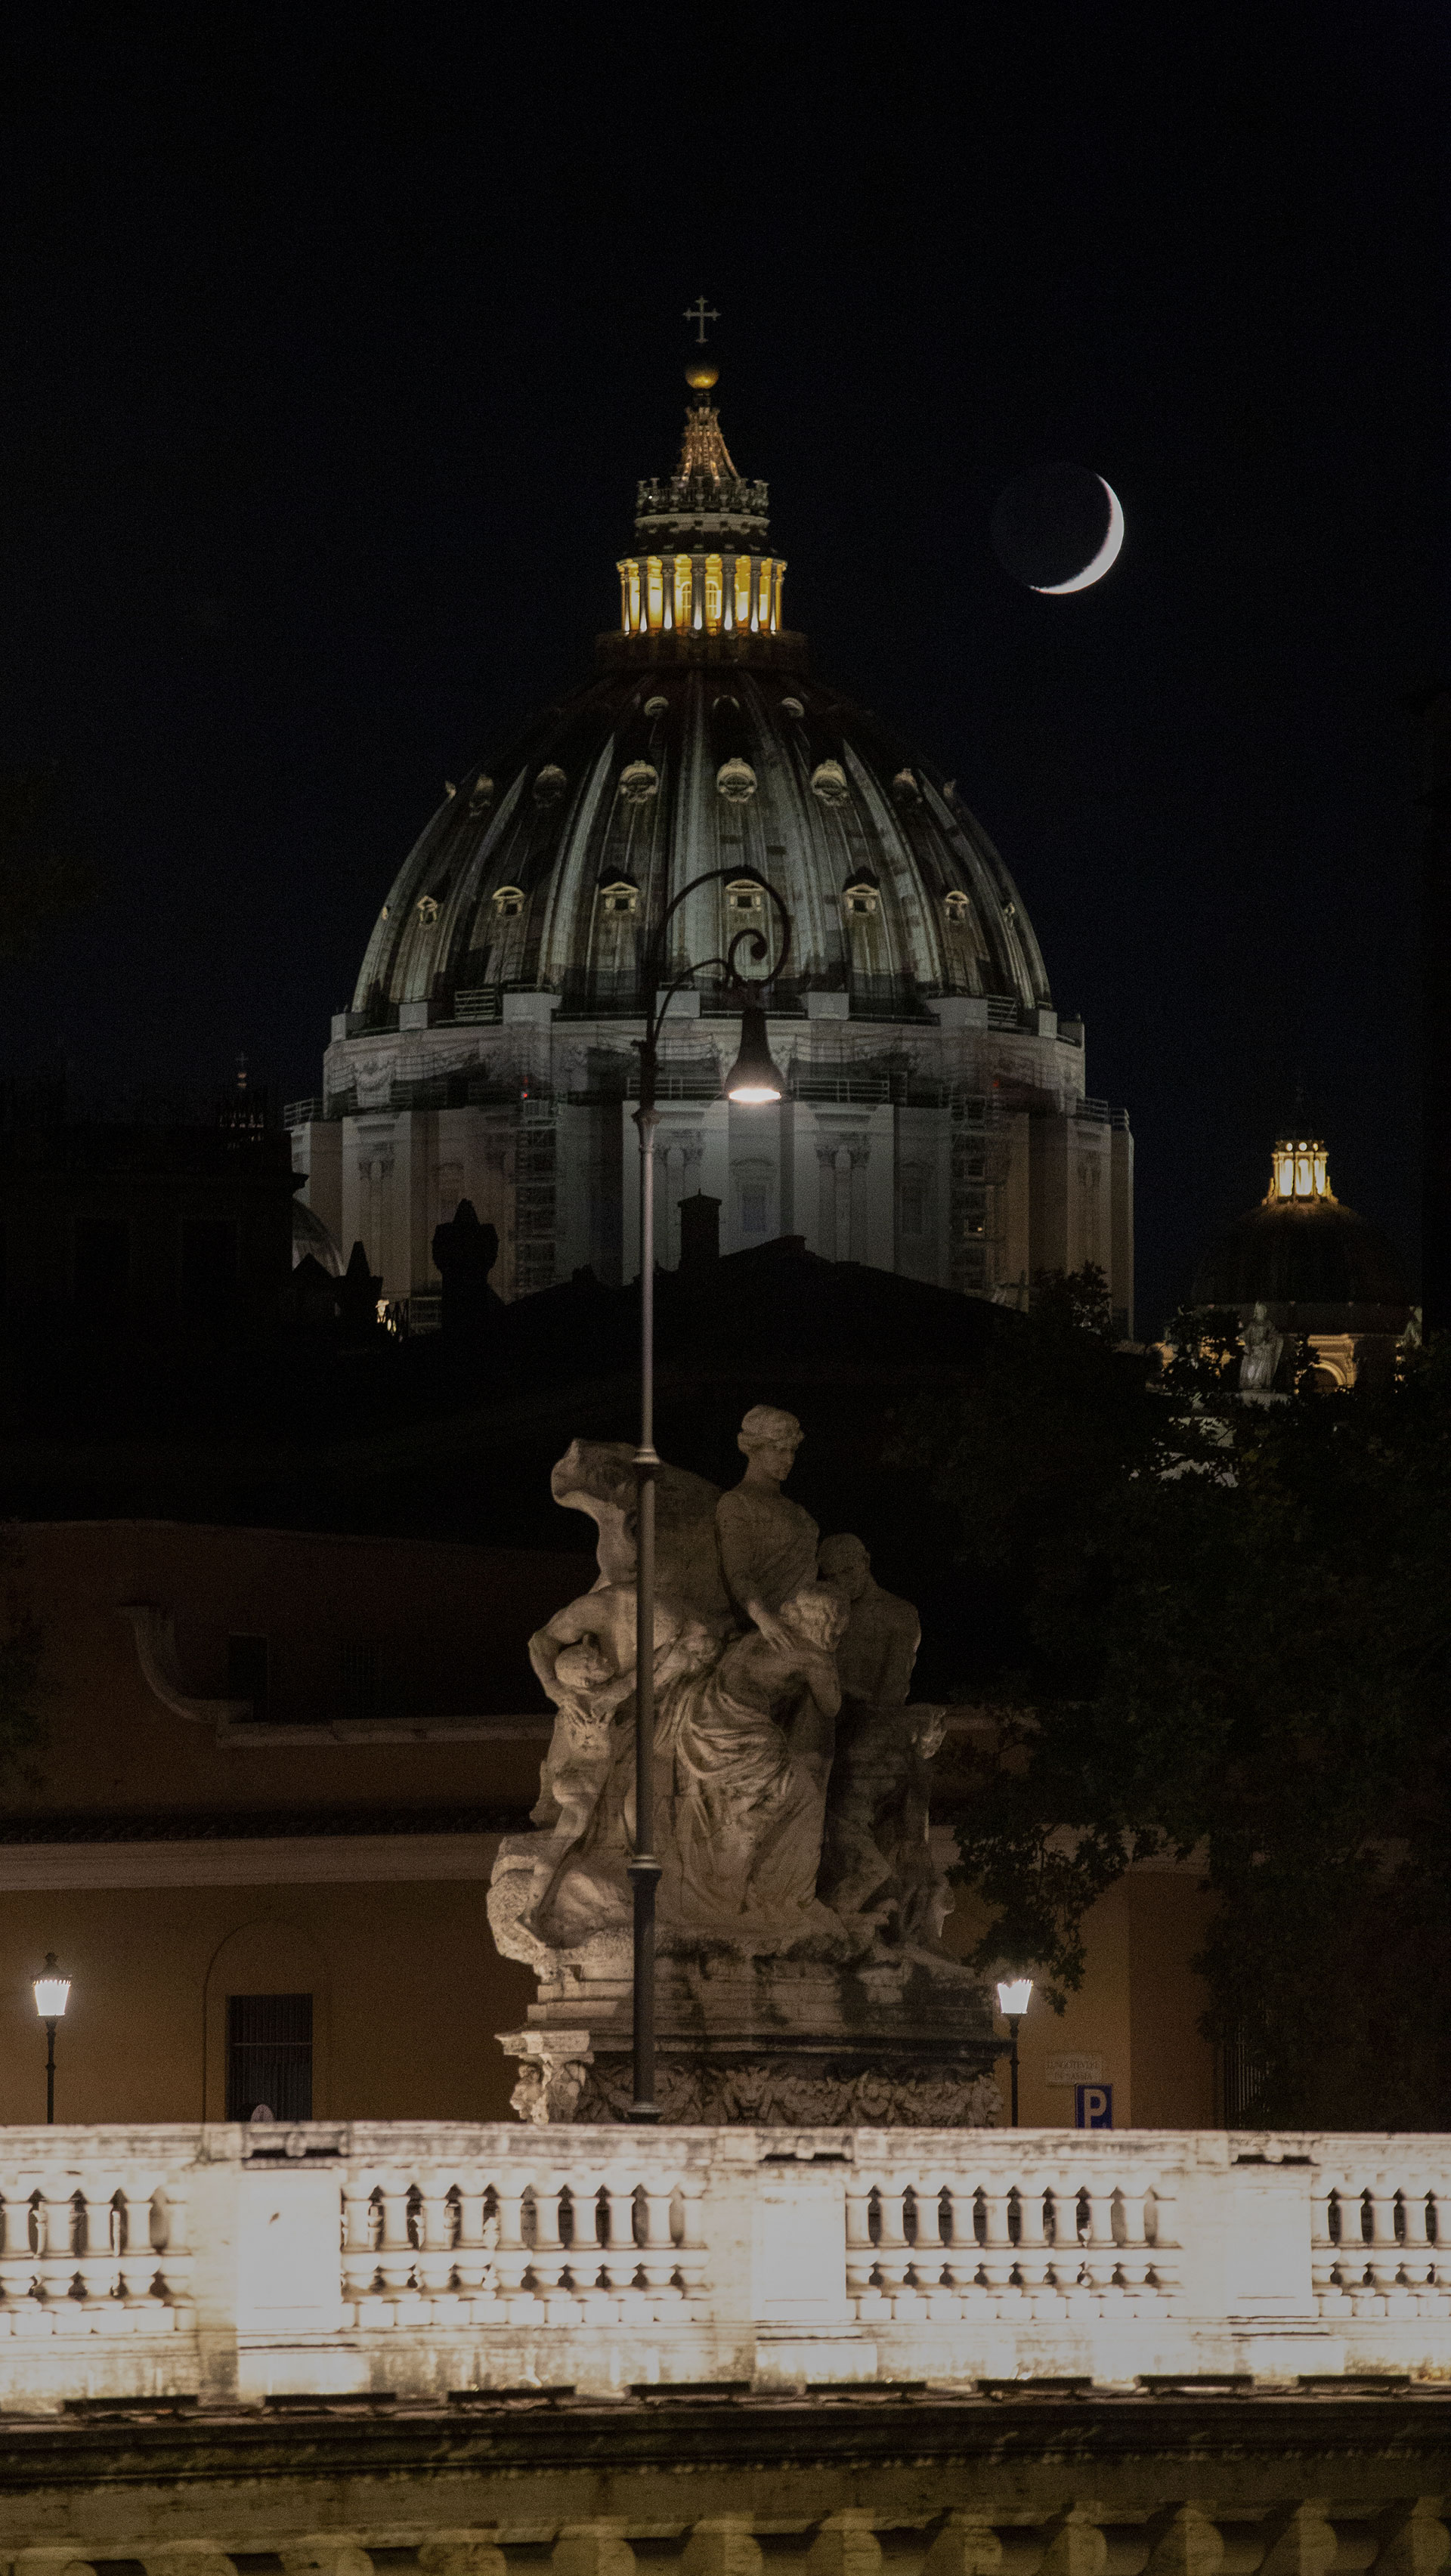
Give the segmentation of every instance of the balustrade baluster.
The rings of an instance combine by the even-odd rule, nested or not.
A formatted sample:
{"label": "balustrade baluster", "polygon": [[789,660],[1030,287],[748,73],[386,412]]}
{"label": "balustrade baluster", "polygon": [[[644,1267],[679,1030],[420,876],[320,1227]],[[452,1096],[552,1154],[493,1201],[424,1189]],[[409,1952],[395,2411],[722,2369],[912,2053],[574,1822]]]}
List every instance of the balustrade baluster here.
{"label": "balustrade baluster", "polygon": [[1046,2293],[1052,2297],[1052,2285],[1047,2283],[1047,2275],[1052,2259],[1045,2223],[1045,2178],[1040,2170],[1018,2177],[1016,2268],[1019,2272],[1022,2296],[1036,2302]]}
{"label": "balustrade baluster", "polygon": [[453,2252],[449,2242],[449,2206],[445,2184],[438,2182],[424,2190],[419,2212],[419,2246],[416,2266],[419,2283],[425,2292],[436,2296],[447,2293],[454,2266]]}
{"label": "balustrade baluster", "polygon": [[876,2251],[876,2264],[883,2293],[893,2301],[901,2295],[906,2268],[911,2258],[904,2225],[904,2184],[900,2175],[892,2174],[880,2185],[879,2236]]}
{"label": "balustrade baluster", "polygon": [[871,2206],[872,2184],[869,2177],[856,2170],[849,2178],[846,2187],[846,2268],[848,2297],[856,2302],[878,2298],[871,2277],[877,2254],[871,2236]]}
{"label": "balustrade baluster", "polygon": [[661,2188],[653,2181],[646,2184],[643,2205],[646,2213],[645,2244],[641,2249],[640,2260],[648,2288],[657,2295],[670,2292],[676,2267],[671,2219],[673,2194],[672,2187]]}
{"label": "balustrade baluster", "polygon": [[1311,2211],[1311,2268],[1313,2293],[1318,2307],[1337,2301],[1343,2294],[1339,2284],[1333,2277],[1337,2268],[1340,2249],[1331,2235],[1331,2212],[1334,2205],[1333,2182],[1322,2174],[1312,2178],[1310,2199]]}
{"label": "balustrade baluster", "polygon": [[487,2251],[483,2243],[486,2197],[483,2184],[473,2183],[460,2187],[458,2197],[458,2227],[453,2252],[453,2262],[463,2289],[475,2292],[481,2287],[488,2259]]}
{"label": "balustrade baluster", "polygon": [[558,2294],[560,2275],[567,2259],[561,2236],[559,2219],[562,2176],[555,2174],[546,2181],[536,2181],[533,2192],[535,2214],[533,2266],[541,2295]]}
{"label": "balustrade baluster", "polygon": [[980,2251],[980,2265],[988,2287],[995,2296],[1014,2295],[1009,2279],[1016,2259],[1009,2226],[1009,2186],[1007,2180],[994,2177],[985,2183],[983,2193],[986,2222],[985,2238]]}
{"label": "balustrade baluster", "polygon": [[709,2263],[709,2248],[704,2229],[705,2184],[693,2178],[683,2178],[679,2186],[683,2209],[683,2232],[681,2241],[676,2248],[676,2259],[687,2299],[699,2298],[706,2285]]}
{"label": "balustrade baluster", "polygon": [[511,2178],[497,2188],[497,2218],[499,2238],[495,2256],[495,2271],[500,2293],[515,2298],[521,2294],[524,2273],[531,2267],[532,2250],[526,2242],[524,2228],[524,2186]]}
{"label": "balustrade baluster", "polygon": [[406,2290],[415,2259],[408,2228],[408,2185],[390,2177],[381,2187],[382,2231],[376,2251],[376,2265],[382,2276],[386,2291],[395,2297]]}
{"label": "balustrade baluster", "polygon": [[1148,2259],[1146,2275],[1151,2269],[1159,2295],[1170,2296],[1177,2292],[1182,2280],[1182,2257],[1179,2236],[1179,2196],[1173,2179],[1156,2177],[1153,2187],[1153,2215],[1152,2234],[1145,2214],[1145,2234]]}
{"label": "balustrade baluster", "polygon": [[1403,2201],[1404,2239],[1403,2255],[1408,2279],[1412,2287],[1425,2290],[1431,2259],[1427,2222],[1427,2197],[1420,2177],[1405,2190]]}
{"label": "balustrade baluster", "polygon": [[613,2291],[598,2279],[602,2268],[610,2268],[607,2247],[601,2242],[599,2229],[601,2178],[597,2174],[575,2176],[572,2181],[573,2243],[566,2257],[577,2295],[594,2312],[596,2322]]}
{"label": "balustrade baluster", "polygon": [[1376,2291],[1384,2295],[1396,2288],[1396,2276],[1401,2264],[1401,2250],[1396,2231],[1396,2194],[1394,2178],[1379,2172],[1373,2180],[1369,2198],[1371,2233],[1366,2251],[1368,2268],[1372,2272]]}
{"label": "balustrade baluster", "polygon": [[356,2301],[370,2296],[377,2265],[372,2243],[372,2206],[370,2190],[365,2184],[351,2179],[344,2183],[343,2266],[345,2298]]}
{"label": "balustrade baluster", "polygon": [[1347,2174],[1340,2193],[1340,2245],[1342,2281],[1359,2305],[1373,2297],[1375,2288],[1374,2273],[1366,2231],[1367,2210],[1364,2177]]}

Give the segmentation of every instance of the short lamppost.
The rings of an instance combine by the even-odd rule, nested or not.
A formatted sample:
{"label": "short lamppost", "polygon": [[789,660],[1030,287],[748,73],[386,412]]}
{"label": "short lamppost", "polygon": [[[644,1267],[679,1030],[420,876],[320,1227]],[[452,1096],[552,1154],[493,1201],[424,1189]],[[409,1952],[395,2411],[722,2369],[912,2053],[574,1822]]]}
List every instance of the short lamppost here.
{"label": "short lamppost", "polygon": [[635,1829],[628,1871],[632,1886],[633,1940],[632,2026],[633,2070],[632,2122],[655,2123],[660,2116],[655,2097],[655,1903],[661,1865],[654,1851],[654,1780],[655,1476],[660,1464],[653,1438],[654,1310],[654,1142],[659,1036],[671,999],[700,972],[719,966],[742,1004],[741,1042],[724,1087],[725,1097],[742,1105],[768,1104],[782,1097],[782,1079],[771,1058],[764,1011],[749,988],[771,981],[782,971],[790,948],[791,920],[782,898],[765,881],[757,881],[778,914],[782,944],[768,976],[746,979],[736,963],[742,947],[757,961],[767,958],[771,945],[762,929],[747,923],[730,938],[725,953],[686,965],[666,981],[666,934],[671,918],[687,897],[711,882],[735,882],[739,872],[719,869],[691,879],[668,903],[643,953],[641,979],[646,1034],[639,1043],[641,1104],[635,1114],[640,1150],[640,1264],[641,1342],[640,1437],[635,1460],[637,1507],[636,1736]]}
{"label": "short lamppost", "polygon": [[1021,2020],[1028,2007],[1033,1987],[1032,1977],[1021,1976],[998,1981],[997,1988],[999,2010],[1008,2023],[1010,2035],[1010,2067],[1011,2125],[1015,2130],[1019,2122],[1019,2032]]}
{"label": "short lamppost", "polygon": [[55,1952],[48,1952],[42,1972],[32,1981],[37,2013],[44,2023],[47,2034],[47,2124],[54,2124],[55,2036],[57,2021],[65,2015],[71,1981],[60,1973]]}

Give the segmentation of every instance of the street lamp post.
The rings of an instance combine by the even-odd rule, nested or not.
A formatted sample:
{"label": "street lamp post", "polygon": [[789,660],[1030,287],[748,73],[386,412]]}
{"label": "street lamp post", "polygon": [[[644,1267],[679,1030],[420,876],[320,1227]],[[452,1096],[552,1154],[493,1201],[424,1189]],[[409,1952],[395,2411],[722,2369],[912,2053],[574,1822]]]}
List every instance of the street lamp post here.
{"label": "street lamp post", "polygon": [[37,2013],[44,2023],[47,2034],[47,2124],[54,2125],[55,2037],[57,2021],[65,2015],[71,1981],[60,1973],[55,1952],[48,1952],[42,1972],[32,1981]]}
{"label": "street lamp post", "polygon": [[[632,2121],[651,2125],[660,2119],[655,2096],[655,1904],[661,1864],[654,1850],[654,1778],[655,1478],[660,1462],[654,1444],[654,1144],[659,1034],[671,1000],[697,973],[719,966],[743,998],[742,1035],[738,1056],[725,1085],[726,1096],[747,1105],[780,1098],[781,1082],[769,1054],[764,1011],[750,999],[736,959],[743,946],[758,961],[769,955],[769,940],[755,925],[744,926],[729,942],[725,954],[694,962],[665,982],[666,931],[672,916],[686,897],[707,883],[732,881],[739,872],[719,869],[694,878],[667,905],[643,955],[642,969],[645,1033],[640,1046],[640,1107],[635,1114],[640,1154],[640,1437],[635,1459],[637,1539],[635,1832],[628,1870],[632,1888],[633,1946],[632,2020],[633,2080]],[[781,920],[781,950],[767,981],[780,973],[789,952],[792,922],[781,896],[762,882]]]}
{"label": "street lamp post", "polygon": [[1019,2033],[1021,2020],[1028,2007],[1034,1982],[1029,1976],[999,1980],[997,1990],[1000,2012],[1008,2022],[1010,2037],[1010,2069],[1011,2125],[1015,2130],[1019,2123]]}

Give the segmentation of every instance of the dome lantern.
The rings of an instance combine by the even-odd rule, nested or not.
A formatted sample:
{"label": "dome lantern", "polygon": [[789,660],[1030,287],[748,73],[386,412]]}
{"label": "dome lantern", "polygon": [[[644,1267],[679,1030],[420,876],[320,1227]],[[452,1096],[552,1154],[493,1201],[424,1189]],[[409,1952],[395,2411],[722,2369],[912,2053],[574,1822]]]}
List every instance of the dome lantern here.
{"label": "dome lantern", "polygon": [[768,485],[739,475],[727,447],[712,394],[717,370],[696,365],[686,370],[692,389],[677,467],[669,479],[642,479],[638,486],[635,525],[636,551],[620,559],[621,637],[658,658],[662,637],[675,637],[677,654],[710,649],[707,639],[732,638],[736,654],[765,639],[766,651],[780,635],[785,560],[768,552]]}

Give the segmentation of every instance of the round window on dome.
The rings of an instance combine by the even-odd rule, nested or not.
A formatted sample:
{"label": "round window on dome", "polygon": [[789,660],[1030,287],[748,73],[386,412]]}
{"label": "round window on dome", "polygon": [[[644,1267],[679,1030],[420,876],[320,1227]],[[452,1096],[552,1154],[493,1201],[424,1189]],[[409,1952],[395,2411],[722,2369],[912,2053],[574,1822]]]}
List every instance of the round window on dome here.
{"label": "round window on dome", "polygon": [[825,807],[839,807],[849,801],[849,788],[845,773],[840,763],[832,759],[827,759],[818,764],[812,773],[810,783],[812,792]]}
{"label": "round window on dome", "polygon": [[804,716],[804,707],[801,701],[793,696],[786,696],[781,701],[782,711],[789,716],[798,719]]}
{"label": "round window on dome", "polygon": [[565,771],[559,765],[551,763],[542,767],[536,776],[533,787],[534,802],[542,806],[557,804],[565,793],[568,783]]}
{"label": "round window on dome", "polygon": [[645,700],[643,711],[645,716],[652,719],[669,712],[669,702],[666,697],[656,694]]}
{"label": "round window on dome", "polygon": [[644,805],[657,797],[659,786],[659,775],[653,764],[641,758],[627,763],[620,773],[618,789],[621,800],[628,805]]}
{"label": "round window on dome", "polygon": [[757,787],[756,773],[749,763],[738,757],[732,757],[722,763],[717,773],[717,789],[720,796],[729,803],[744,804],[754,797]]}

